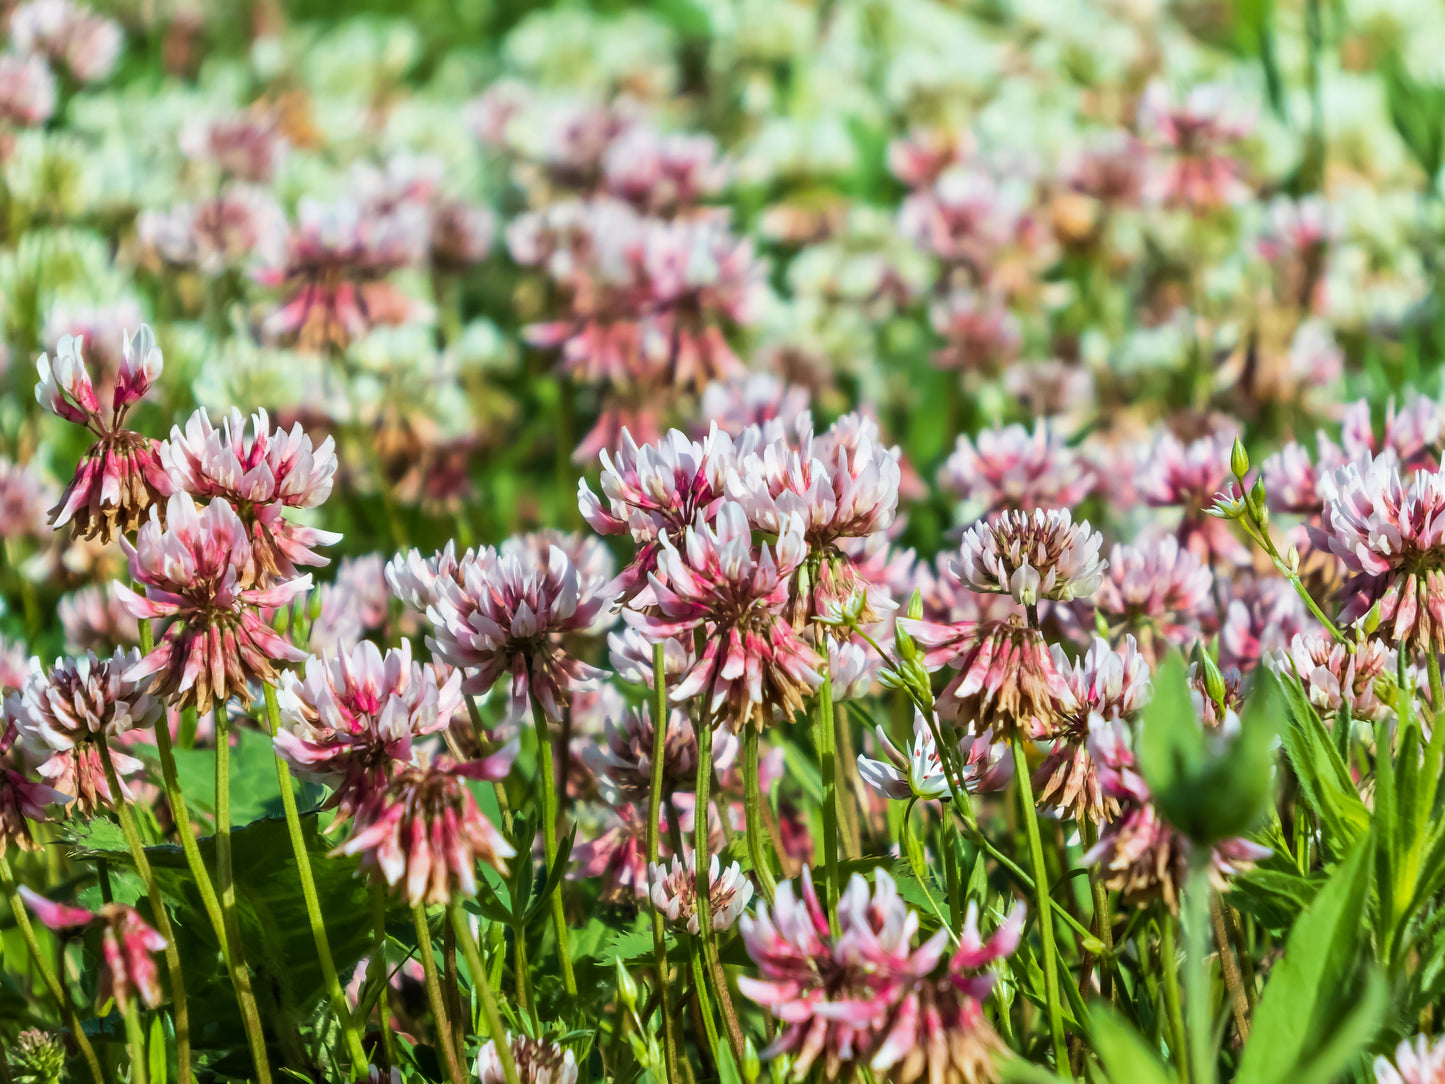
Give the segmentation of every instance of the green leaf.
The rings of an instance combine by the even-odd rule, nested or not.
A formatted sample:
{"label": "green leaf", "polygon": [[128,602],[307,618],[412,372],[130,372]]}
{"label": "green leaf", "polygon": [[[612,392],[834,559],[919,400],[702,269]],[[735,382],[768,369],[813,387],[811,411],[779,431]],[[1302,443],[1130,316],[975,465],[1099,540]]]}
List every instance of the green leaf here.
{"label": "green leaf", "polygon": [[1243,1054],[1235,1084],[1297,1084],[1296,1075],[1327,1042],[1340,1019],[1342,1003],[1350,1000],[1370,880],[1370,841],[1360,842],[1336,870],[1290,933],[1283,960],[1275,967],[1255,1013],[1250,1041]]}
{"label": "green leaf", "polygon": [[[283,812],[271,742],[268,736],[256,730],[240,729],[235,732],[237,741],[230,758],[231,819],[234,826],[244,825],[266,817],[280,817]],[[215,755],[213,749],[174,750],[178,777],[189,806],[195,812],[204,815],[208,823],[213,822],[215,806]]]}
{"label": "green leaf", "polygon": [[167,1038],[165,1024],[161,1014],[152,1015],[147,1046],[148,1078],[151,1084],[167,1084]]}
{"label": "green leaf", "polygon": [[1143,1037],[1106,1006],[1092,1012],[1091,1029],[1094,1049],[1100,1060],[1105,1075],[1112,1084],[1174,1084],[1174,1077],[1161,1060],[1157,1052],[1146,1043]]}
{"label": "green leaf", "polygon": [[1281,736],[1286,756],[1298,779],[1308,805],[1320,819],[1327,848],[1334,858],[1343,855],[1370,827],[1370,813],[1360,798],[1349,771],[1315,709],[1309,702],[1297,677],[1292,676],[1280,683],[1289,707]]}

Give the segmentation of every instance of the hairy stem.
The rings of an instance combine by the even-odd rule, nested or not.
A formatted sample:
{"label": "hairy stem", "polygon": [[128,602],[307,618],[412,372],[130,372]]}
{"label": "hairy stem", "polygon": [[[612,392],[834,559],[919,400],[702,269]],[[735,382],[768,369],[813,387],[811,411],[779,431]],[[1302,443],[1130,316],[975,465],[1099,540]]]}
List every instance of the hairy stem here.
{"label": "hairy stem", "polygon": [[1221,905],[1219,899],[1210,899],[1211,922],[1220,957],[1222,969],[1231,1000],[1231,1008],[1240,1042],[1247,1042],[1249,1035],[1249,1019],[1250,1007],[1235,954],[1231,945]]}
{"label": "hairy stem", "polygon": [[709,836],[710,787],[712,774],[712,720],[704,718],[696,728],[698,752],[694,838],[694,863],[696,882],[696,909],[705,960],[712,978],[733,1053],[739,1065],[743,1062],[744,1048],[743,1038],[731,997],[726,973],[720,959],[710,911],[711,882]]}
{"label": "hairy stem", "polygon": [[436,1043],[449,1084],[465,1084],[466,1078],[462,1071],[458,1055],[453,1042],[453,1035],[444,997],[441,990],[425,908],[421,903],[412,906],[412,915],[418,946],[418,955],[422,965],[429,1004],[433,1014]]}
{"label": "hairy stem", "polygon": [[1031,861],[1042,950],[1040,962],[1045,982],[1045,996],[1055,1058],[1055,1070],[1062,1075],[1070,1072],[1061,1010],[1057,955],[1053,925],[1053,908],[1032,790],[1029,768],[1022,737],[1015,735],[1012,741],[1015,772]]}
{"label": "hairy stem", "polygon": [[771,905],[776,889],[776,883],[765,829],[760,776],[760,734],[756,727],[750,725],[744,728],[744,772],[746,839],[753,870],[764,899]]}
{"label": "hairy stem", "polygon": [[[295,865],[301,886],[311,932],[332,1010],[341,1029],[355,1079],[362,1079],[366,1076],[370,1061],[363,1046],[359,1029],[345,998],[336,970],[319,904],[314,878],[299,817],[289,766],[273,749],[273,758]],[[274,738],[280,728],[279,705],[274,687],[267,682],[263,687],[269,734]]]}
{"label": "hairy stem", "polygon": [[[646,843],[648,870],[659,860],[661,803],[663,798],[666,737],[669,717],[663,643],[657,642],[653,651],[653,684],[654,698],[652,709],[654,736],[652,752]],[[663,1021],[663,1051],[668,1084],[678,1084],[677,1043],[669,996],[669,966],[667,960],[664,921],[661,913],[654,903],[652,910],[653,949]],[[752,825],[749,819],[749,837],[751,841]]]}
{"label": "hairy stem", "polygon": [[489,1035],[495,1046],[507,1084],[520,1084],[517,1071],[495,996],[480,956],[477,944],[463,911],[457,903],[452,902],[447,905],[448,916],[456,937],[461,945],[475,991],[481,1004]]}

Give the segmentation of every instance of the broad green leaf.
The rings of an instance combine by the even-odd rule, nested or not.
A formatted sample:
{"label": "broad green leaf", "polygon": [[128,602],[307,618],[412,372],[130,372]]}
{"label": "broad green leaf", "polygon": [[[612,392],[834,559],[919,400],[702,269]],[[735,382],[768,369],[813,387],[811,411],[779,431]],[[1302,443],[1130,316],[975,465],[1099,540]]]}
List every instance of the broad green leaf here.
{"label": "broad green leaf", "polygon": [[1110,1084],[1174,1084],[1174,1076],[1164,1064],[1159,1055],[1140,1035],[1112,1011],[1106,1008],[1098,1008],[1092,1014],[1090,1031],[1094,1048]]}
{"label": "broad green leaf", "polygon": [[1296,1075],[1319,1051],[1339,1021],[1342,1005],[1352,990],[1370,880],[1370,841],[1362,841],[1342,862],[1291,931],[1283,960],[1274,968],[1254,1016],[1252,1032],[1242,1058],[1235,1084],[1295,1084]]}
{"label": "broad green leaf", "polygon": [[1320,819],[1327,848],[1332,856],[1340,857],[1370,828],[1370,813],[1360,798],[1348,769],[1315,710],[1308,700],[1297,678],[1292,676],[1280,683],[1289,707],[1281,736],[1285,751],[1311,809]]}

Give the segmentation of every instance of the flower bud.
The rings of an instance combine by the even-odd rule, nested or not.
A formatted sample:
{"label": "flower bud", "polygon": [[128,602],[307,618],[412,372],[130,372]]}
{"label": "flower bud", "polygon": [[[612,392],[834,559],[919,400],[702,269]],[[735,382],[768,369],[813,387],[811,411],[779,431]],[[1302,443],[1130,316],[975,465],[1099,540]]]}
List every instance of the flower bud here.
{"label": "flower bud", "polygon": [[751,1038],[746,1037],[743,1056],[742,1073],[745,1084],[755,1084],[761,1075],[761,1063],[755,1046]]}
{"label": "flower bud", "polygon": [[1236,435],[1232,448],[1230,458],[1230,466],[1234,475],[1242,482],[1249,469],[1249,457],[1241,439]]}
{"label": "flower bud", "polygon": [[1248,500],[1251,511],[1262,527],[1268,524],[1269,514],[1266,502],[1266,490],[1262,474],[1256,481],[1249,492]]}
{"label": "flower bud", "polygon": [[615,962],[617,985],[619,995],[627,1007],[635,1011],[638,992],[638,988],[635,981],[619,957]]}
{"label": "flower bud", "polygon": [[895,648],[900,659],[905,663],[910,662],[919,657],[916,645],[912,638],[902,627],[897,627],[895,633]]}
{"label": "flower bud", "polygon": [[1208,651],[1200,650],[1199,655],[1199,660],[1204,679],[1205,689],[1211,700],[1222,709],[1227,694],[1227,690],[1224,678],[1217,664]]}
{"label": "flower bud", "polygon": [[1381,610],[1381,603],[1377,601],[1363,619],[1362,626],[1364,632],[1366,636],[1372,635],[1378,629],[1382,619]]}
{"label": "flower bud", "polygon": [[923,598],[920,589],[915,588],[909,600],[906,615],[910,620],[921,620],[923,616],[924,610]]}

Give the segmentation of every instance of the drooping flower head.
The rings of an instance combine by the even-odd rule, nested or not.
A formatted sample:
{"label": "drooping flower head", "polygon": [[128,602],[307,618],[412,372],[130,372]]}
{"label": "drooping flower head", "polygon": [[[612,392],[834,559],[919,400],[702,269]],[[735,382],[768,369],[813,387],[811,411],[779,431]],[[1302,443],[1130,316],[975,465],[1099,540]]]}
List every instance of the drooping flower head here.
{"label": "drooping flower head", "polygon": [[972,590],[1010,594],[1021,605],[1032,608],[1041,600],[1069,601],[1089,597],[1099,588],[1107,562],[1099,557],[1103,537],[1086,522],[1075,524],[1068,509],[1028,512],[1010,511],[989,522],[977,523],[964,534],[954,568],[960,580]]}
{"label": "drooping flower head", "polygon": [[49,900],[23,886],[18,890],[27,907],[50,929],[60,932],[76,931],[94,925],[101,926],[101,964],[96,1004],[103,1005],[113,999],[123,1012],[133,998],[137,996],[146,1007],[157,1008],[163,996],[154,954],[167,948],[166,940],[143,919],[133,907],[117,903],[104,904],[98,912]]}
{"label": "drooping flower head", "polygon": [[458,671],[441,680],[435,670],[412,662],[410,640],[402,639],[401,646],[382,653],[372,641],[361,641],[352,650],[327,658],[308,658],[303,676],[293,671],[284,674],[278,692],[282,726],[275,735],[276,750],[300,775],[329,785],[334,790],[328,804],[337,807],[339,819],[348,816],[373,792],[385,787],[395,772],[413,759],[413,742],[445,728],[462,703]]}
{"label": "drooping flower head", "polygon": [[1150,692],[1149,668],[1131,635],[1116,649],[1100,638],[1095,638],[1087,652],[1071,664],[1060,645],[1054,645],[1051,652],[1067,693],[1055,707],[1052,729],[1053,745],[1032,779],[1037,803],[1042,808],[1053,808],[1078,820],[1097,824],[1114,816],[1119,810],[1117,800],[1103,790],[1088,746],[1092,717],[1132,721],[1147,700]]}
{"label": "drooping flower head", "polygon": [[[907,751],[899,749],[881,725],[875,728],[880,750],[886,760],[877,760],[858,754],[857,761],[859,775],[866,784],[890,799],[950,800],[952,793],[932,729],[922,714],[915,710],[912,741]],[[1001,791],[1012,777],[1012,764],[1007,747],[986,734],[978,737],[964,735],[957,743],[958,763],[962,765],[962,789],[969,794]]]}
{"label": "drooping flower head", "polygon": [[445,757],[423,758],[396,773],[384,790],[376,791],[356,810],[351,835],[334,851],[339,855],[362,855],[362,868],[371,871],[413,906],[440,904],[477,893],[476,866],[482,862],[506,873],[505,861],[516,853],[501,832],[482,814],[466,781],[504,779],[518,750],[515,740],[499,752],[481,760],[456,763]]}
{"label": "drooping flower head", "polygon": [[[1095,874],[1109,890],[1120,892],[1126,902],[1144,905],[1158,898],[1172,911],[1178,912],[1180,891],[1187,877],[1193,844],[1166,821],[1153,802],[1149,787],[1139,772],[1122,723],[1095,718],[1091,727],[1090,753],[1096,763],[1103,792],[1118,803],[1121,812],[1101,829],[1098,842],[1084,857],[1085,864],[1097,867]],[[1270,850],[1238,837],[1217,842],[1211,846],[1208,873],[1215,888],[1223,892],[1230,878],[1271,854]]]}
{"label": "drooping flower head", "polygon": [[217,498],[201,511],[187,494],[177,493],[168,501],[164,528],[156,509],[138,533],[135,545],[121,541],[129,557],[131,577],[146,588],[143,596],[118,582],[114,589],[129,611],[139,619],[171,619],[154,650],[126,672],[129,680],[154,675],[150,691],[161,698],[177,698],[176,707],[194,705],[203,713],[215,701],[237,696],[249,702],[248,682],[276,683],[278,663],[303,661],[307,655],[273,630],[257,613],[259,607],[282,607],[311,587],[310,574],[264,588],[247,587],[252,566],[249,532],[229,504]]}
{"label": "drooping flower head", "polygon": [[734,730],[750,723],[760,728],[777,716],[789,718],[802,709],[805,696],[821,684],[820,659],[784,616],[791,575],[806,556],[802,518],[791,514],[783,520],[776,545],[754,548],[752,533],[742,506],[728,500],[718,508],[715,525],[701,517],[682,534],[680,549],[665,532],[660,538],[662,548],[657,571],[649,577],[656,609],[646,614],[626,610],[627,620],[649,637],[671,637],[702,628],[706,647],[682,681],[670,693],[679,703],[703,694],[706,718],[724,718]]}
{"label": "drooping flower head", "polygon": [[438,658],[463,671],[462,690],[474,694],[486,693],[503,675],[509,679],[508,719],[530,719],[534,697],[548,721],[560,721],[572,692],[589,688],[602,673],[574,656],[563,642],[564,637],[595,630],[606,602],[606,574],[585,574],[559,545],[551,545],[547,553],[515,541],[496,549],[490,547],[464,554],[449,575],[438,574],[432,582],[433,599],[426,611],[434,630],[426,643]]}
{"label": "drooping flower head", "polygon": [[955,449],[939,472],[939,485],[947,492],[981,509],[985,515],[1013,508],[1028,512],[1041,508],[1070,508],[1092,492],[1095,482],[1093,471],[1081,455],[1067,445],[1057,430],[1042,420],[1031,433],[1021,424],[981,431],[976,438],[959,436]]}
{"label": "drooping flower head", "polygon": [[1360,620],[1378,604],[1382,634],[1401,647],[1424,652],[1445,651],[1445,471],[1416,473],[1408,482],[1402,479],[1395,457],[1389,454],[1346,464],[1320,481],[1325,503],[1319,527],[1311,532],[1318,544],[1327,547],[1344,565],[1350,573],[1343,590],[1346,600],[1339,619],[1347,624]]}
{"label": "drooping flower head", "polygon": [[[547,1039],[537,1039],[508,1032],[506,1037],[517,1073],[519,1084],[577,1084],[578,1070],[573,1051]],[[476,1069],[478,1084],[505,1084],[506,1079],[494,1039],[489,1039],[482,1047],[477,1056]]]}
{"label": "drooping flower head", "polygon": [[8,698],[4,709],[28,757],[36,766],[36,773],[56,790],[76,802],[76,810],[87,817],[99,809],[108,808],[121,797],[111,793],[96,739],[102,734],[109,740],[110,754],[125,799],[132,796],[123,779],[142,769],[142,763],[120,751],[113,740],[130,731],[152,727],[160,715],[162,706],[130,672],[140,661],[139,651],[118,649],[107,659],[89,653],[79,659],[60,659],[48,670],[33,658],[29,675],[21,691]]}
{"label": "drooping flower head", "polygon": [[[674,856],[670,866],[660,862],[652,864],[649,869],[649,897],[670,924],[685,926],[689,933],[698,936],[700,925],[697,910],[698,878],[693,854],[685,852],[684,856]],[[754,895],[754,886],[735,861],[723,873],[718,853],[711,854],[709,878],[709,916],[714,931],[731,929]]]}
{"label": "drooping flower head", "polygon": [[177,488],[201,500],[223,499],[235,509],[249,527],[253,580],[266,584],[296,576],[298,566],[320,566],[329,563],[314,548],[341,540],[340,534],[302,526],[282,516],[285,508],[316,508],[329,497],[338,465],[331,435],[315,446],[297,421],[290,431],[271,429],[265,409],[253,414],[248,435],[245,417],[236,409],[216,428],[203,407],[192,414],[183,430],[174,426],[169,439],[160,445],[160,456]]}
{"label": "drooping flower head", "polygon": [[838,903],[838,933],[833,935],[805,867],[800,900],[790,882],[780,885],[772,907],[760,906],[755,916],[745,916],[739,923],[744,943],[759,975],[739,977],[739,990],[785,1025],[763,1056],[794,1055],[793,1079],[805,1080],[817,1064],[826,1080],[844,1079],[861,1067],[908,1084],[923,1078],[955,1084],[982,1084],[996,1079],[995,1062],[1005,1048],[983,1015],[981,1003],[992,987],[992,976],[981,971],[1016,947],[1022,926],[1022,910],[1017,910],[986,943],[979,935],[976,907],[971,905],[957,952],[946,961],[947,930],[914,947],[919,917],[904,903],[891,877],[879,870],[873,889],[856,873]]}
{"label": "drooping flower head", "polygon": [[123,338],[123,359],[108,412],[103,411],[81,354],[82,340],[62,335],[53,360],[45,353],[36,362],[40,378],[34,391],[38,402],[57,416],[90,429],[97,439],[77,465],[75,474],[58,504],[50,512],[50,525],[58,528],[70,523],[73,537],[109,541],[117,534],[136,530],[150,507],[160,505],[173,488],[159,459],[155,440],[123,428],[128,409],[145,395],[162,370],[163,358],[150,328],[144,324],[134,335]]}

